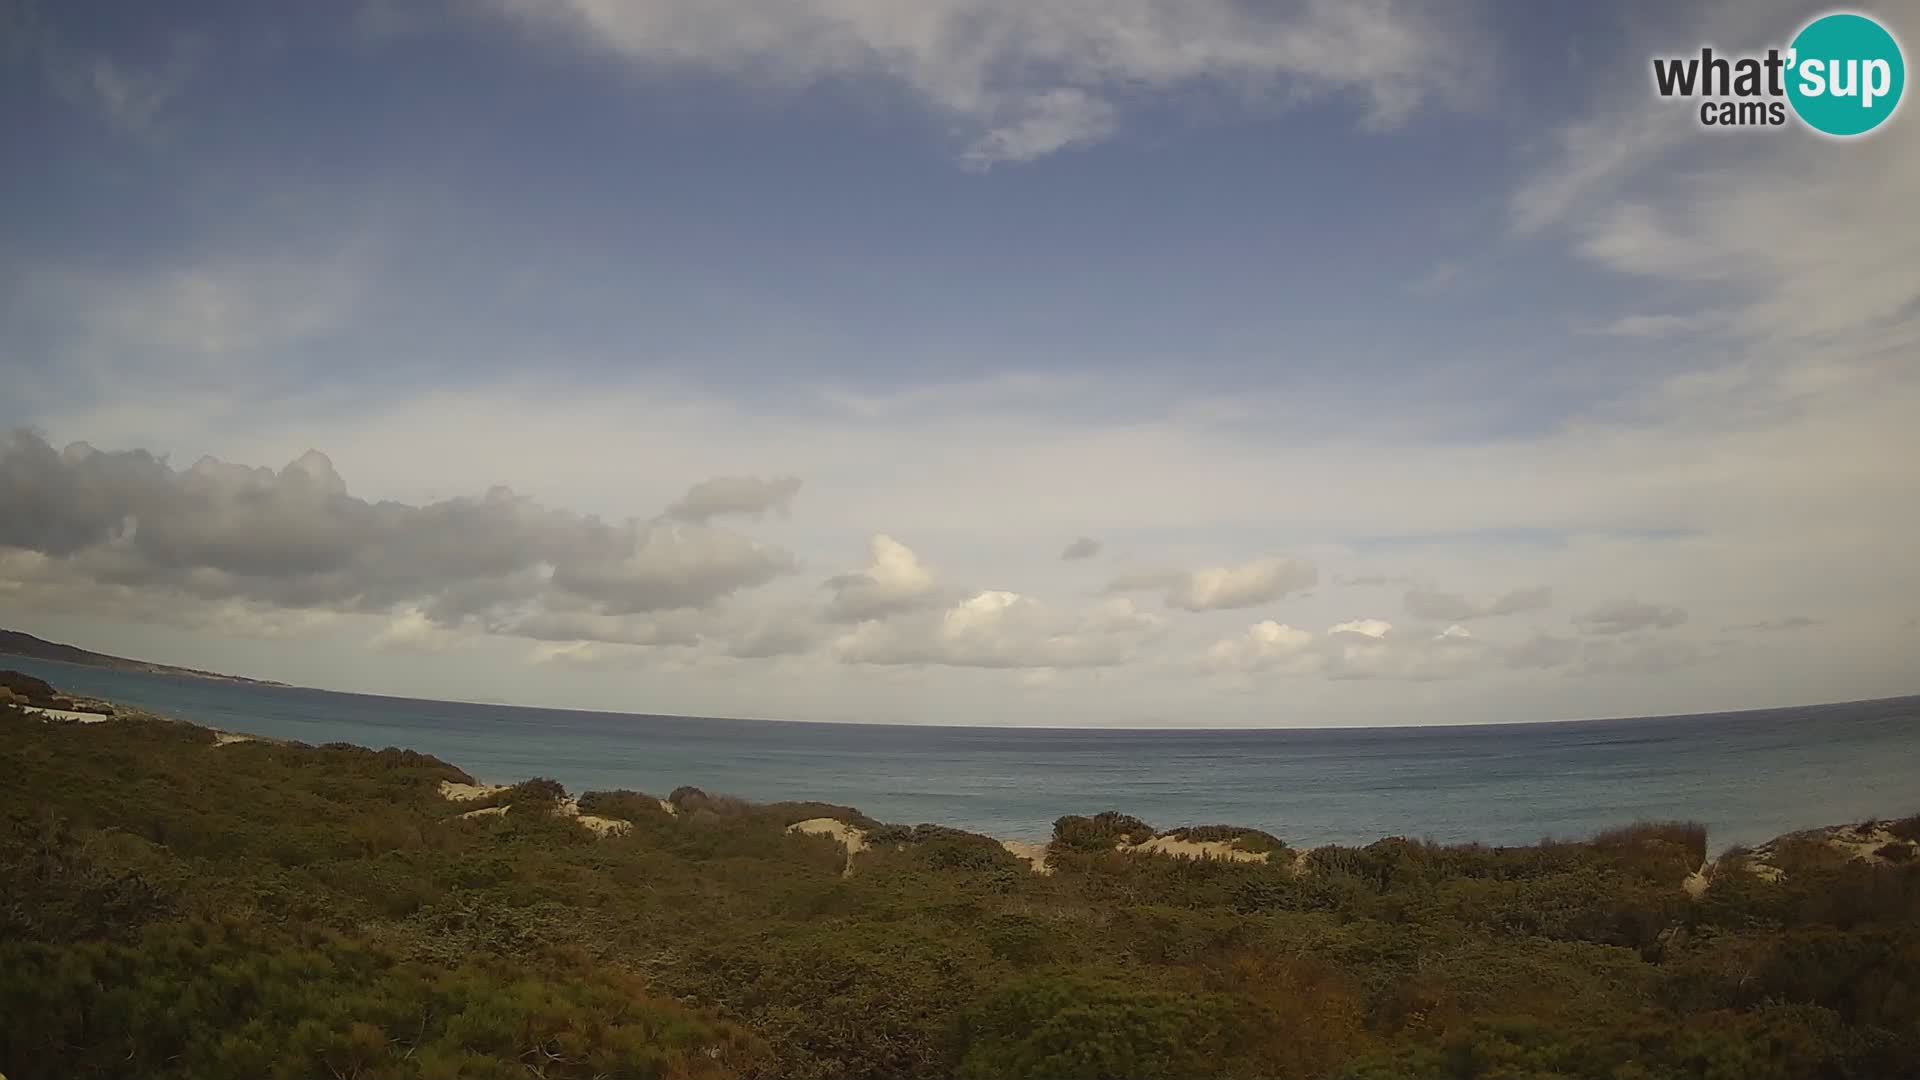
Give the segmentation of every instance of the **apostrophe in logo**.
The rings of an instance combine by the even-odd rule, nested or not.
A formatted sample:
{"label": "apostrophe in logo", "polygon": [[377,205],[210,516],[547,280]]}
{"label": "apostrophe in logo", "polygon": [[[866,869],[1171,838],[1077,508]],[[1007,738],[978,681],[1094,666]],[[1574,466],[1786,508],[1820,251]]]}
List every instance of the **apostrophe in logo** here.
{"label": "apostrophe in logo", "polygon": [[1863,134],[1885,122],[1898,106],[1904,87],[1904,60],[1897,41],[1880,23],[1859,14],[1835,13],[1814,20],[1795,37],[1789,50],[1791,77],[1786,91],[1795,111],[1806,124],[1826,134],[1841,137]]}
{"label": "apostrophe in logo", "polygon": [[1804,26],[1788,46],[1746,56],[1717,54],[1711,46],[1702,48],[1697,56],[1654,58],[1653,63],[1655,90],[1661,97],[1699,99],[1698,122],[1708,128],[1786,126],[1790,113],[1815,130],[1834,137],[1860,136],[1879,127],[1896,111],[1904,89],[1905,67],[1899,44],[1887,29],[1868,16],[1844,12],[1825,15]]}

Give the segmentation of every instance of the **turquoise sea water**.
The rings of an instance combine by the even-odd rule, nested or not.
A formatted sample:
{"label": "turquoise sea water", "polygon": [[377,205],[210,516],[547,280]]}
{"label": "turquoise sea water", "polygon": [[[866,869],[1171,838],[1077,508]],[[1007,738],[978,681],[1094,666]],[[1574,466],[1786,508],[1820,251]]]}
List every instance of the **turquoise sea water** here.
{"label": "turquoise sea water", "polygon": [[883,821],[941,823],[1007,838],[1045,839],[1056,816],[1117,808],[1162,827],[1221,822],[1260,827],[1296,844],[1369,842],[1387,835],[1510,843],[1579,836],[1636,819],[1686,818],[1707,823],[1713,848],[1757,842],[1797,828],[1920,812],[1920,697],[1726,714],[1474,727],[1237,731],[1067,730],[817,724],[616,714],[416,700],[144,675],[0,656],[0,667],[28,671],[72,692],[103,697],[222,729],[319,744],[336,741],[417,749],[448,760],[488,783],[548,775],[575,791],[623,787],[664,794],[681,783],[756,800],[815,799],[854,806]]}

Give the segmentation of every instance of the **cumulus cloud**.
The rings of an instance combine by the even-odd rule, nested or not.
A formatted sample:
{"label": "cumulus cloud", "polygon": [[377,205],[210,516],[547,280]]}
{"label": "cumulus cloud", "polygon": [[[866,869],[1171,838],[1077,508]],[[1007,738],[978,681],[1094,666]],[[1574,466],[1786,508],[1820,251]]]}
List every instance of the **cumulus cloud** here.
{"label": "cumulus cloud", "polygon": [[1425,588],[1413,588],[1404,595],[1405,610],[1414,617],[1455,622],[1544,609],[1552,604],[1552,590],[1545,585],[1515,589],[1494,597],[1470,598],[1461,594],[1441,592]]}
{"label": "cumulus cloud", "polygon": [[690,524],[657,524],[628,528],[620,543],[610,549],[554,565],[552,585],[578,596],[596,599],[610,614],[628,614],[666,609],[703,607],[740,590],[760,585],[797,568],[792,556],[725,529]]}
{"label": "cumulus cloud", "polygon": [[1064,560],[1082,560],[1091,558],[1098,554],[1102,548],[1102,544],[1097,540],[1083,536],[1076,539],[1067,545],[1061,553],[1060,558]]}
{"label": "cumulus cloud", "polygon": [[1164,601],[1167,606],[1193,612],[1245,608],[1277,600],[1287,594],[1305,591],[1318,583],[1318,571],[1311,562],[1285,557],[1268,557],[1233,566],[1207,568],[1191,571],[1152,570],[1129,572],[1112,579],[1105,591],[1111,593],[1164,589]]}
{"label": "cumulus cloud", "polygon": [[1684,624],[1688,617],[1686,610],[1674,606],[1643,603],[1628,597],[1574,615],[1573,621],[1583,633],[1595,635],[1613,635],[1648,629],[1670,629]]}
{"label": "cumulus cloud", "polygon": [[1200,669],[1219,674],[1246,675],[1273,672],[1290,675],[1319,675],[1332,680],[1383,680],[1426,681],[1464,677],[1485,668],[1493,650],[1457,624],[1437,634],[1399,632],[1389,620],[1365,618],[1334,624],[1322,636],[1270,620],[1256,623],[1241,635],[1216,641],[1200,658]]}
{"label": "cumulus cloud", "polygon": [[1164,623],[1158,616],[1138,610],[1129,599],[1115,598],[1082,612],[1063,612],[1012,591],[982,591],[943,610],[863,623],[833,643],[837,659],[848,664],[923,665],[1011,669],[1108,667],[1126,663],[1137,655],[1142,645],[1160,636]]}
{"label": "cumulus cloud", "polygon": [[1124,105],[1145,91],[1219,91],[1247,103],[1279,106],[1326,98],[1350,99],[1369,128],[1396,127],[1428,103],[1459,101],[1476,80],[1460,30],[1428,9],[1387,0],[1321,0],[1252,6],[1233,0],[1111,0],[1093,5],[1067,0],[928,0],[907,5],[881,0],[627,0],[496,0],[501,7],[533,23],[556,25],[649,71],[700,70],[787,86],[869,79],[897,85],[958,125],[966,142],[961,159],[974,167],[1028,160],[1109,137],[1120,125]]}
{"label": "cumulus cloud", "polygon": [[795,476],[783,475],[770,478],[751,476],[713,478],[694,485],[683,497],[669,506],[665,513],[667,517],[704,524],[717,516],[738,515],[759,518],[770,510],[784,516],[789,512],[792,500],[803,482]]}
{"label": "cumulus cloud", "polygon": [[825,618],[838,622],[857,622],[920,609],[940,601],[933,571],[922,563],[916,554],[904,544],[885,534],[876,534],[869,539],[869,562],[863,571],[835,576],[824,584],[833,592],[825,611]]}
{"label": "cumulus cloud", "polygon": [[418,505],[355,499],[326,456],[311,451],[277,472],[205,459],[182,471],[145,451],[101,452],[78,442],[60,452],[27,431],[0,436],[0,548],[15,555],[0,564],[22,588],[54,581],[84,584],[95,603],[116,596],[147,608],[155,595],[183,604],[230,604],[397,615],[378,647],[420,647],[423,626],[475,626],[494,632],[636,640],[652,633],[629,617],[681,610],[702,610],[795,569],[793,556],[721,527],[684,521],[614,523],[544,507],[505,488]]}
{"label": "cumulus cloud", "polygon": [[1323,662],[1320,654],[1312,649],[1316,639],[1313,633],[1271,620],[1266,620],[1255,624],[1241,635],[1216,641],[1203,655],[1200,666],[1205,670],[1220,673],[1246,674],[1280,669],[1301,672],[1317,670]]}

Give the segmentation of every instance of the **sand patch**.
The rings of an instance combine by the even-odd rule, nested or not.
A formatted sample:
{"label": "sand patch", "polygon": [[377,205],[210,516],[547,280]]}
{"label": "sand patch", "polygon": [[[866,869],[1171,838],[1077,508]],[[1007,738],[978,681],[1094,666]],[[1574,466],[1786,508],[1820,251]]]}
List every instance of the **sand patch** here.
{"label": "sand patch", "polygon": [[816,818],[790,824],[786,832],[825,836],[837,840],[846,849],[846,862],[841,876],[851,877],[854,867],[854,855],[869,849],[869,844],[863,831],[838,820],[830,818]]}
{"label": "sand patch", "polygon": [[222,732],[217,732],[215,742],[216,747],[257,741],[255,736]]}
{"label": "sand patch", "polygon": [[1706,862],[1684,879],[1682,883],[1682,887],[1686,894],[1695,899],[1702,897],[1708,890],[1710,883],[1711,862]]}
{"label": "sand patch", "polygon": [[[1866,822],[1800,831],[1784,835],[1754,848],[1744,855],[1745,866],[1755,876],[1767,882],[1780,882],[1787,874],[1775,863],[1781,848],[1791,843],[1820,845],[1843,856],[1850,861],[1859,861],[1878,866],[1896,865],[1896,861],[1879,853],[1889,846],[1906,849],[1910,858],[1920,857],[1920,845],[1897,836],[1881,822]],[[1710,885],[1716,860],[1689,877],[1683,885],[1691,895],[1698,895]],[[1706,884],[1695,886],[1695,877],[1704,877]]]}
{"label": "sand patch", "polygon": [[665,799],[658,799],[658,804],[661,810],[671,816],[678,816],[678,810],[674,804]]}
{"label": "sand patch", "polygon": [[466,812],[459,815],[460,819],[472,819],[491,816],[505,815],[511,807],[503,805],[483,808]]}
{"label": "sand patch", "polygon": [[1014,840],[1000,840],[1001,846],[1012,855],[1028,862],[1033,872],[1045,875],[1054,874],[1054,868],[1047,864],[1048,844]]}
{"label": "sand patch", "polygon": [[46,720],[87,724],[100,723],[114,718],[110,715],[83,711],[48,708],[29,708],[27,712],[37,715]]}
{"label": "sand patch", "polygon": [[615,819],[580,813],[577,798],[567,798],[556,804],[553,811],[554,815],[571,819],[601,837],[605,837],[624,834],[632,828],[632,822],[620,819]]}
{"label": "sand patch", "polygon": [[453,801],[470,801],[495,795],[510,790],[510,785],[477,785],[442,781],[439,786],[439,792],[443,798]]}
{"label": "sand patch", "polygon": [[1222,859],[1232,861],[1267,862],[1269,853],[1248,851],[1235,847],[1232,841],[1197,841],[1178,839],[1171,836],[1157,836],[1140,844],[1130,845],[1123,843],[1116,848],[1122,852],[1156,854],[1185,858],[1206,859]]}

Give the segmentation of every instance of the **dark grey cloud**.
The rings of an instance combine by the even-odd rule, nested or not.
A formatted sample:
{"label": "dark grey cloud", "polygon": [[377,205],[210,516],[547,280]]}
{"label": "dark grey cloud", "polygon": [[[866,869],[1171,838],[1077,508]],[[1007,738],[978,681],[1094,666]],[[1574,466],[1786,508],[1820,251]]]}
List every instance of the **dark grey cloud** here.
{"label": "dark grey cloud", "polygon": [[1685,610],[1675,606],[1644,603],[1630,597],[1574,615],[1573,620],[1583,633],[1597,635],[1621,634],[1646,629],[1670,629],[1685,623],[1689,617]]}
{"label": "dark grey cloud", "polygon": [[750,476],[713,478],[696,484],[681,498],[666,508],[665,517],[703,524],[716,517],[730,515],[760,517],[770,510],[785,515],[803,482],[796,476],[784,475],[770,478]]}
{"label": "dark grey cloud", "polygon": [[[38,578],[176,595],[207,602],[227,601],[346,612],[382,612],[409,607],[437,625],[472,624],[488,630],[552,636],[551,620],[620,617],[712,606],[796,568],[792,555],[721,527],[688,520],[613,523],[544,506],[504,488],[420,505],[356,499],[325,456],[311,451],[279,471],[234,465],[207,458],[182,471],[146,451],[102,452],[80,443],[59,451],[28,431],[0,435],[0,547],[44,557],[30,569]],[[710,496],[693,502],[705,514],[727,501]],[[632,640],[637,632],[623,627],[611,640]]]}
{"label": "dark grey cloud", "polygon": [[1533,586],[1513,590],[1495,597],[1485,598],[1472,598],[1456,593],[1446,593],[1424,588],[1413,588],[1404,595],[1405,610],[1416,617],[1453,622],[1545,609],[1552,604],[1552,589],[1547,586]]}
{"label": "dark grey cloud", "polygon": [[1102,544],[1097,540],[1084,536],[1076,539],[1066,546],[1059,557],[1063,560],[1081,560],[1091,558],[1098,554],[1102,548]]}

